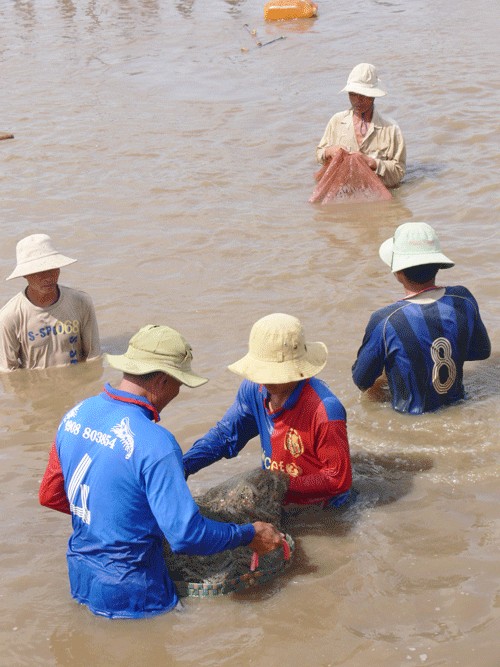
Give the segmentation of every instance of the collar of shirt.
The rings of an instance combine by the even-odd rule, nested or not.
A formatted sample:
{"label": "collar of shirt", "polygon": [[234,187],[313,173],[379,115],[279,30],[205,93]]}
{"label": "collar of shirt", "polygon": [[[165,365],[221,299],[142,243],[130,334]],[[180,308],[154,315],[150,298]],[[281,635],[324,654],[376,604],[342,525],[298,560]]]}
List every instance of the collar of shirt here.
{"label": "collar of shirt", "polygon": [[[375,128],[380,128],[383,126],[382,119],[380,115],[375,108],[374,108],[371,120],[369,124]],[[345,115],[341,122],[345,124],[353,124],[353,110],[352,108],[345,112]]]}
{"label": "collar of shirt", "polygon": [[158,411],[156,409],[145,397],[126,392],[113,387],[109,383],[105,383],[104,392],[109,398],[126,403],[137,405],[142,408],[149,418],[150,419],[159,422],[160,418]]}
{"label": "collar of shirt", "polygon": [[297,403],[300,397],[303,388],[308,379],[299,382],[293,391],[287,399],[281,408],[273,412],[270,411],[267,406],[269,397],[270,395],[267,389],[262,385],[260,386],[260,390],[263,394],[264,398],[264,405],[266,412],[270,418],[275,419],[281,416],[284,411],[287,410],[293,409]]}

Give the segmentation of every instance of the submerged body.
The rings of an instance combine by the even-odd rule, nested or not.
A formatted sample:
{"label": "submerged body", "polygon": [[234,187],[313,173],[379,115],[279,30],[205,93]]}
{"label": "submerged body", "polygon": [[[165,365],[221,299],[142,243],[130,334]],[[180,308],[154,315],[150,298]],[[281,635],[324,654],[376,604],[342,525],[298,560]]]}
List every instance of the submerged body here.
{"label": "submerged body", "polygon": [[356,137],[354,110],[350,109],[336,114],[331,118],[319,143],[316,150],[316,158],[319,163],[324,163],[330,155],[325,149],[333,146],[344,149],[348,152],[359,152],[375,161],[374,171],[386,187],[395,187],[399,185],[405,175],[406,167],[406,148],[404,139],[400,129],[394,121],[384,117],[374,109],[371,120],[367,125],[365,135],[360,137],[361,141]]}
{"label": "submerged body", "polygon": [[412,298],[402,299],[373,313],[367,326],[363,341],[352,369],[354,382],[362,390],[369,389],[384,370],[388,379],[393,408],[400,412],[419,414],[456,402],[464,398],[463,367],[465,361],[485,359],[490,355],[491,348],[489,338],[480,316],[476,300],[464,286],[442,288],[436,287]]}
{"label": "submerged body", "polygon": [[284,499],[285,503],[309,504],[318,502],[335,504],[347,498],[352,481],[352,474],[346,424],[346,413],[341,403],[324,382],[314,377],[300,382],[281,408],[273,411],[269,405],[269,391],[262,385],[245,379],[241,385],[235,401],[221,420],[184,455],[183,462],[187,474],[192,474],[204,467],[222,458],[231,458],[237,455],[250,439],[259,434],[262,448],[262,467],[269,470],[285,472],[290,478],[288,491]]}
{"label": "submerged body", "polygon": [[21,291],[8,302],[0,311],[0,370],[9,371],[21,368],[32,369],[68,365],[98,357],[101,353],[97,321],[91,298],[84,292],[63,286],[58,286],[59,296],[53,304],[46,306],[37,306],[28,299],[25,291]]}
{"label": "submerged body", "polygon": [[382,182],[368,166],[359,152],[349,153],[343,149],[339,149],[332,158],[328,159],[315,177],[318,182],[309,200],[312,204],[318,202],[325,204],[333,201],[338,202],[348,201],[353,202],[381,201],[391,199],[392,195]]}
{"label": "submerged body", "polygon": [[113,618],[134,618],[166,612],[177,604],[178,596],[163,557],[163,540],[165,536],[174,552],[193,554],[210,554],[250,543],[255,535],[253,526],[220,523],[202,516],[185,482],[180,448],[172,434],[152,421],[159,418],[155,407],[141,396],[114,389],[107,384],[103,393],[82,402],[65,415],[59,427],[50,462],[40,489],[40,503],[52,508],[72,513],[73,532],[68,543],[67,559],[72,597],[86,605],[95,613]]}

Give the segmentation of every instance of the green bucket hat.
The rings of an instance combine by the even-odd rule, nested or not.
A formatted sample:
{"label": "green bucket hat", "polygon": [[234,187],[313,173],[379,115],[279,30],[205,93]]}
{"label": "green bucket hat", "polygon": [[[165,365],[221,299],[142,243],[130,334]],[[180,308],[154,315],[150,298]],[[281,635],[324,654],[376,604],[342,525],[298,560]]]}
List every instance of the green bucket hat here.
{"label": "green bucket hat", "polygon": [[440,264],[442,269],[454,267],[454,262],[441,252],[441,246],[436,232],[431,226],[423,222],[409,222],[401,225],[396,229],[394,236],[382,243],[379,250],[379,257],[390,267],[393,273],[409,268],[429,264]]}
{"label": "green bucket hat", "polygon": [[109,364],[120,371],[134,375],[144,375],[156,371],[163,372],[175,378],[185,385],[192,388],[200,386],[206,383],[208,379],[197,375],[191,370],[192,348],[179,332],[167,326],[155,325],[146,325],[130,339],[127,351],[121,355],[106,355]]}

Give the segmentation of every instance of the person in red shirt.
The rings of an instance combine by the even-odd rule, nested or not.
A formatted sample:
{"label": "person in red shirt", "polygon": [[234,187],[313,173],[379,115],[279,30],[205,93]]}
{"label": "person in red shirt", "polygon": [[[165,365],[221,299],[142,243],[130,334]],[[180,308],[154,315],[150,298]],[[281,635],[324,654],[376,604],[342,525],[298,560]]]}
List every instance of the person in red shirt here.
{"label": "person in red shirt", "polygon": [[117,387],[106,384],[102,392],[79,403],[63,416],[49,456],[49,462],[39,490],[39,501],[43,506],[71,514],[72,530],[67,552],[68,571],[72,596],[96,614],[112,618],[140,618],[166,612],[175,607],[178,601],[178,594],[164,558],[163,543],[165,537],[173,553],[205,556],[246,545],[261,555],[281,546],[283,536],[272,524],[260,521],[242,524],[215,521],[202,515],[185,481],[180,447],[172,433],[158,424],[162,410],[178,396],[181,384],[195,389],[208,381],[191,369],[192,348],[179,332],[166,326],[146,325],[131,338],[127,351],[121,355],[107,355],[108,363],[124,373]]}
{"label": "person in red shirt", "polygon": [[232,458],[254,437],[259,434],[262,448],[262,467],[271,471],[280,471],[289,475],[289,487],[283,503],[341,505],[351,499],[352,472],[344,407],[324,382],[315,377],[326,365],[328,350],[322,342],[306,342],[302,325],[296,317],[281,313],[273,313],[257,321],[253,326],[250,334],[248,354],[227,368],[245,379],[240,387],[235,401],[220,421],[182,457],[186,477],[222,458]]}

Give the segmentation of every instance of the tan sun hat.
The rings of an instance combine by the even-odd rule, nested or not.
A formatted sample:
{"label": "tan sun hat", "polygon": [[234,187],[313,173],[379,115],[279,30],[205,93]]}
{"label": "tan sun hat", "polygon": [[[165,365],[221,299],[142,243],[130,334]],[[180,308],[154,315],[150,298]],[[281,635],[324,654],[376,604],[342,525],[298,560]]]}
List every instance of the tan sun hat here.
{"label": "tan sun hat", "polygon": [[381,244],[379,251],[380,258],[390,267],[393,273],[404,269],[427,264],[440,264],[442,269],[454,267],[454,262],[441,252],[441,246],[436,232],[431,226],[423,222],[410,222],[400,225],[396,230],[394,236],[388,239]]}
{"label": "tan sun hat", "polygon": [[106,355],[109,364],[120,371],[134,375],[144,375],[156,371],[163,372],[175,378],[185,385],[192,388],[200,386],[206,383],[208,379],[197,375],[191,370],[192,348],[179,332],[167,326],[157,325],[145,325],[130,339],[127,351],[122,355]]}
{"label": "tan sun hat", "polygon": [[53,246],[50,237],[46,234],[33,234],[24,238],[17,243],[16,250],[16,255],[17,265],[13,272],[5,279],[8,280],[45,271],[64,267],[77,261],[76,259],[72,259],[57,252]]}
{"label": "tan sun hat", "polygon": [[328,353],[325,345],[321,342],[306,343],[302,326],[298,318],[282,313],[273,313],[258,320],[253,326],[250,333],[248,353],[238,361],[228,366],[229,370],[259,384],[281,384],[302,380],[316,375],[325,367]]}
{"label": "tan sun hat", "polygon": [[376,68],[372,64],[366,63],[361,63],[354,67],[350,73],[345,87],[339,92],[350,92],[374,98],[384,96],[388,93],[381,88]]}

